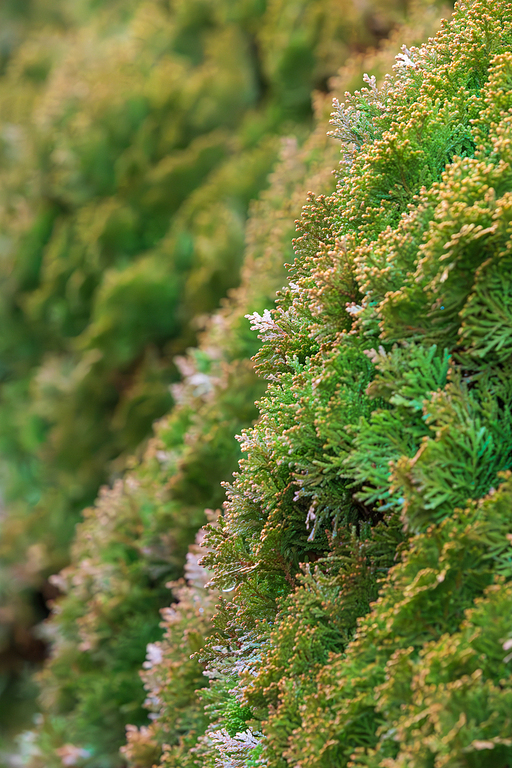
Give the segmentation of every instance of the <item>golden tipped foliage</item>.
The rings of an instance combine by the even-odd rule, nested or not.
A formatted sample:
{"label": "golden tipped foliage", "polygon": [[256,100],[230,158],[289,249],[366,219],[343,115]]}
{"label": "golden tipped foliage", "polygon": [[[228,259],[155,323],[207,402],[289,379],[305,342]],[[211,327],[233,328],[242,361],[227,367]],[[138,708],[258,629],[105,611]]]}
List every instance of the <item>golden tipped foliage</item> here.
{"label": "golden tipped foliage", "polygon": [[364,14],[353,2],[170,0],[93,1],[27,0],[18,3],[2,2],[0,42],[0,314],[3,332],[0,344],[0,452],[3,493],[9,513],[3,517],[0,550],[0,591],[8,609],[1,615],[0,672],[3,680],[42,650],[29,629],[44,613],[44,603],[56,593],[46,579],[69,561],[69,544],[83,507],[93,502],[101,483],[120,476],[130,455],[150,432],[153,420],[165,414],[174,402],[168,387],[180,377],[173,360],[195,342],[198,325],[194,319],[214,310],[228,291],[239,283],[248,209],[263,188],[279,154],[280,136],[292,135],[301,143],[312,125],[311,89],[323,88],[349,53],[375,43],[402,17],[401,0],[384,0]]}
{"label": "golden tipped foliage", "polygon": [[[507,768],[512,757],[510,702],[510,489],[512,402],[509,370],[507,306],[510,239],[511,133],[512,12],[509,3],[458,2],[453,19],[422,47],[401,50],[393,73],[380,87],[369,77],[365,88],[334,111],[335,128],[345,143],[337,191],[328,199],[309,198],[289,288],[282,292],[276,309],[252,318],[265,340],[256,362],[269,382],[258,423],[241,437],[245,452],[221,520],[209,530],[206,564],[213,572],[213,585],[227,593],[214,618],[215,631],[200,654],[213,683],[202,695],[213,718],[198,748],[196,765],[321,768],[351,766],[424,768],[445,765]],[[238,737],[228,733],[225,713],[233,696],[245,713]]]}
{"label": "golden tipped foliage", "polygon": [[[66,744],[91,751],[89,765],[104,761],[119,765],[117,749],[122,742],[125,722],[139,725],[147,720],[142,708],[144,694],[138,674],[148,641],[154,643],[160,635],[158,609],[168,605],[170,597],[166,582],[180,578],[188,546],[204,519],[204,507],[219,507],[224,497],[219,481],[229,479],[240,453],[233,436],[256,417],[254,402],[264,388],[248,360],[258,345],[243,315],[269,305],[284,278],[283,262],[292,258],[293,223],[309,185],[332,190],[331,166],[335,161],[337,147],[327,145],[323,124],[301,148],[294,139],[285,141],[281,159],[262,198],[253,205],[246,236],[247,246],[241,286],[209,321],[201,336],[201,345],[180,361],[183,380],[173,388],[177,405],[160,423],[141,460],[110,490],[106,490],[78,527],[72,550],[72,563],[56,580],[64,595],[59,599],[48,633],[53,639],[53,654],[40,679],[43,719],[31,765],[47,765]],[[138,763],[144,754],[149,765],[164,743],[169,745],[166,759],[179,766],[195,737],[185,724],[204,721],[203,707],[193,694],[201,679],[196,662],[189,664],[188,642],[191,594],[179,588],[177,595],[183,602],[183,621],[164,620],[173,643],[166,653],[166,640],[162,640],[163,660],[182,659],[183,664],[145,674],[151,702],[161,678],[168,687],[159,717],[151,726],[129,730],[130,745],[125,754]],[[191,713],[183,712],[184,725],[177,726],[169,714],[174,707],[187,709],[189,698]],[[183,734],[185,747],[174,743]],[[203,627],[207,616],[197,617]]]}

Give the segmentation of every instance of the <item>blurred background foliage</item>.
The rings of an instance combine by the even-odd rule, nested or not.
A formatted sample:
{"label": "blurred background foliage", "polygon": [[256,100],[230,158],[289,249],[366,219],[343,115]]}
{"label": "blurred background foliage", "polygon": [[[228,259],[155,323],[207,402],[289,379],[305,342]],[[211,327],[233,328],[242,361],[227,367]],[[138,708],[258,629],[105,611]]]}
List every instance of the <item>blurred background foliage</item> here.
{"label": "blurred background foliage", "polygon": [[[223,308],[213,315],[199,338],[199,345],[178,361],[183,380],[172,388],[176,403],[170,414],[159,421],[143,455],[110,490],[105,490],[77,528],[70,565],[51,581],[62,591],[53,618],[44,629],[53,649],[39,681],[41,692],[39,724],[34,740],[25,744],[30,767],[60,766],[60,758],[74,748],[83,750],[83,764],[92,766],[125,764],[117,751],[124,740],[125,725],[145,725],[148,715],[142,706],[146,697],[139,676],[147,645],[162,637],[160,610],[173,600],[167,585],[182,577],[188,549],[199,527],[206,522],[205,508],[219,508],[225,495],[219,482],[229,480],[239,457],[239,447],[233,436],[253,421],[257,413],[254,401],[264,392],[264,383],[256,377],[249,359],[259,346],[244,316],[249,309],[264,311],[285,279],[283,261],[291,260],[294,223],[309,185],[328,191],[333,187],[332,165],[336,163],[337,147],[327,145],[324,123],[301,147],[293,139],[285,142],[269,187],[253,207],[246,231],[247,244],[241,284]],[[198,684],[197,663],[191,664],[185,649],[179,647],[176,666],[184,672],[181,684],[171,685],[176,694],[169,704],[177,735],[186,734],[195,720],[202,721],[193,693]],[[190,610],[184,612],[182,628],[191,644],[201,643]],[[206,596],[203,625],[210,612]],[[332,163],[323,165],[325,149]]]}
{"label": "blurred background foliage", "polygon": [[[220,506],[223,496],[219,483],[231,475],[239,455],[233,435],[255,418],[254,400],[263,391],[247,361],[258,347],[242,315],[269,307],[283,279],[283,263],[292,258],[293,223],[309,189],[329,191],[338,148],[324,139],[332,78],[348,57],[357,57],[342,87],[360,86],[362,72],[357,56],[389,34],[406,17],[407,5],[403,0],[376,0],[370,3],[335,0],[132,0],[128,2],[30,0],[3,3],[0,12],[0,314],[3,332],[0,342],[0,449],[3,504],[0,547],[0,718],[5,736],[33,709],[34,688],[28,673],[44,657],[49,636],[54,637],[54,658],[43,679],[46,720],[39,741],[42,765],[62,765],[58,751],[71,737],[95,748],[94,765],[115,765],[125,723],[144,723],[142,687],[137,674],[147,643],[160,636],[158,609],[170,601],[165,582],[181,576],[187,548],[204,519],[204,508]],[[86,514],[74,545],[70,569],[52,582],[48,578],[69,563],[69,545],[82,510],[93,502],[101,483],[117,481]],[[67,593],[55,623],[43,634],[32,631],[61,591]],[[243,284],[220,312],[206,319],[239,281],[246,248]],[[154,439],[144,448],[153,421],[167,413]],[[314,129],[313,91],[316,95],[318,128]]]}

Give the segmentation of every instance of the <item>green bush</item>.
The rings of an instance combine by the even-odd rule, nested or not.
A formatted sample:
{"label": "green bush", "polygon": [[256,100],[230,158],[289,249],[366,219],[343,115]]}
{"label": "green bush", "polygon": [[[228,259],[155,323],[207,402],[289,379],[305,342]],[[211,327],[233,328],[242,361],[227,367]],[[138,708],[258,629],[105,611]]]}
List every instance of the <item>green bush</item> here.
{"label": "green bush", "polygon": [[[159,654],[151,650],[146,663],[150,671],[144,672],[143,677],[148,696],[146,703],[151,712],[152,721],[150,725],[137,728],[130,726],[128,733],[128,743],[123,752],[132,768],[151,768],[161,751],[160,766],[167,768],[200,764],[205,757],[197,738],[211,720],[220,717],[229,737],[237,739],[234,727],[249,720],[249,709],[231,695],[233,668],[241,664],[228,653],[225,662],[216,654],[214,671],[208,675],[216,680],[212,701],[204,687],[206,680],[196,662],[188,659],[194,648],[189,642],[190,635],[197,643],[197,632],[203,637],[213,631],[208,618],[220,596],[212,592],[206,605],[204,592],[200,590],[195,599],[204,612],[200,615],[189,608],[193,604],[194,584],[190,583],[191,592],[186,592],[182,602],[175,605],[168,618],[164,612],[165,638],[158,644]],[[340,92],[359,77],[362,65],[376,72],[384,72],[391,64],[398,45],[396,38],[386,48],[363,61],[357,60],[344,70],[336,84]],[[419,40],[435,26],[435,15],[421,8],[421,23],[417,17],[412,27],[400,29],[400,39]],[[331,151],[314,136],[310,149],[317,155],[322,146],[325,172],[332,166]],[[289,163],[280,167],[271,189],[277,191],[285,179],[292,183],[292,168]],[[238,626],[233,638],[238,656],[251,648],[251,637],[245,645],[240,639]],[[238,322],[232,326],[237,334],[224,335],[224,344],[228,349],[241,335]],[[256,262],[250,260],[245,273],[251,286],[255,283]],[[255,217],[251,222],[265,244],[265,238],[259,218]],[[284,643],[280,648],[284,665],[288,664],[290,650]],[[315,188],[320,191],[319,177],[311,177],[305,188]],[[220,683],[225,682],[223,696],[219,697],[215,687]],[[259,264],[264,267],[269,254],[268,245]],[[204,702],[193,691],[200,688],[204,692]],[[257,653],[260,644],[256,639],[251,649]],[[299,201],[303,193],[300,185],[295,193]],[[311,636],[306,633],[304,637],[305,647],[310,642]],[[259,748],[251,746],[253,756],[259,754]],[[187,617],[184,622],[175,618],[183,615]],[[276,254],[277,242],[270,253]],[[250,758],[247,765],[257,765]],[[223,749],[221,734],[218,746]],[[226,590],[231,591],[233,584],[228,584]],[[395,532],[395,540],[400,538],[399,532]],[[370,574],[370,590],[374,583]],[[188,675],[195,670],[192,681]],[[272,224],[267,231],[274,232]],[[327,632],[336,635],[336,630]],[[185,702],[186,714],[182,711]],[[319,130],[325,130],[321,124]]]}
{"label": "green bush", "polygon": [[[176,606],[164,614],[165,639],[159,641],[158,608],[169,603],[168,580],[181,576],[187,546],[204,520],[203,508],[220,506],[223,496],[219,481],[230,477],[240,451],[232,437],[257,415],[252,402],[264,391],[247,360],[259,346],[243,315],[265,309],[284,280],[283,263],[292,257],[293,224],[308,188],[329,192],[333,186],[332,168],[339,148],[326,135],[327,99],[317,99],[319,126],[302,147],[290,139],[283,146],[282,157],[260,202],[253,206],[246,233],[247,248],[240,289],[233,292],[226,306],[212,317],[201,337],[201,345],[178,363],[185,379],[173,388],[177,403],[171,415],[162,420],[142,460],[89,511],[78,530],[72,553],[72,564],[54,581],[66,595],[59,600],[47,633],[53,640],[52,657],[40,679],[42,721],[34,740],[27,748],[32,766],[60,765],[60,760],[74,757],[88,766],[119,765],[117,748],[123,739],[124,723],[131,723],[125,757],[130,764],[149,766],[161,755],[162,766],[185,766],[193,757],[193,747],[211,719],[194,691],[206,683],[199,662],[188,659],[212,630],[209,619],[214,607],[212,595],[193,582],[175,587]],[[231,697],[223,706],[233,734],[249,711]],[[149,640],[149,651],[144,677],[152,723],[144,726],[143,691],[137,674]],[[336,81],[339,92],[361,74],[358,60]],[[377,71],[385,70],[396,43],[371,59]],[[431,29],[434,16],[430,12],[426,25]],[[415,29],[416,40],[425,33]]]}
{"label": "green bush", "polygon": [[[179,361],[183,380],[172,388],[177,402],[172,412],[157,424],[156,433],[140,460],[133,459],[130,471],[85,512],[85,521],[78,526],[71,554],[72,564],[51,581],[62,593],[46,633],[52,644],[52,656],[40,678],[42,722],[30,751],[33,766],[60,766],[61,756],[71,749],[85,750],[89,766],[120,765],[118,749],[123,742],[125,723],[132,723],[132,735],[139,743],[135,749],[151,764],[152,755],[183,736],[194,744],[193,722],[198,733],[208,724],[194,691],[204,678],[198,664],[187,657],[201,646],[195,633],[208,631],[208,596],[200,589],[200,605],[205,607],[205,615],[191,613],[195,602],[185,587],[177,586],[179,622],[172,612],[167,631],[174,640],[184,633],[177,650],[171,642],[168,662],[178,677],[165,693],[163,706],[173,719],[167,728],[169,717],[139,731],[135,727],[148,721],[143,707],[144,693],[138,673],[149,642],[154,647],[161,635],[159,609],[168,605],[171,596],[165,584],[182,576],[188,546],[205,520],[204,509],[220,507],[224,496],[220,481],[229,479],[239,457],[239,448],[233,436],[255,419],[254,400],[262,394],[264,384],[256,377],[249,359],[259,346],[244,317],[249,310],[263,310],[284,280],[283,261],[292,257],[293,220],[299,214],[303,197],[310,184],[331,191],[333,184],[331,169],[338,149],[327,144],[323,123],[301,148],[294,139],[284,142],[281,159],[261,200],[253,204],[246,232],[247,245],[241,285],[221,310],[212,316],[201,336],[201,345]],[[166,671],[154,667],[156,676],[168,683]],[[176,759],[180,765],[189,748],[183,748]],[[154,702],[154,689],[147,702]]]}
{"label": "green bush", "polygon": [[[212,312],[229,290],[239,283],[248,207],[265,186],[279,153],[280,136],[291,135],[303,142],[312,122],[311,89],[327,89],[327,81],[350,52],[374,43],[401,18],[402,2],[387,0],[366,14],[348,2],[219,2],[215,0],[143,0],[120,2],[27,0],[24,4],[4,3],[1,10],[6,42],[0,53],[0,315],[3,331],[0,346],[0,465],[5,506],[0,547],[0,590],[6,610],[2,613],[0,675],[7,686],[10,674],[41,655],[42,647],[30,627],[45,614],[45,603],[57,593],[46,579],[69,562],[69,544],[83,508],[93,502],[101,483],[120,477],[130,456],[151,432],[152,421],[168,412],[174,402],[168,386],[180,378],[173,359],[195,342],[201,316]],[[7,687],[4,701],[10,702],[19,694]],[[12,708],[10,703],[0,711],[7,722]]]}
{"label": "green bush", "polygon": [[[402,48],[392,74],[380,86],[369,76],[365,87],[334,110],[334,133],[342,139],[343,159],[336,192],[329,198],[311,196],[303,214],[291,280],[274,310],[251,316],[265,343],[255,360],[269,383],[256,426],[243,432],[241,470],[230,485],[224,514],[208,530],[204,562],[220,595],[212,631],[198,655],[211,684],[200,693],[211,722],[184,764],[208,768],[248,766],[319,768],[350,766],[426,768],[445,765],[506,768],[512,759],[511,720],[510,527],[512,394],[509,379],[511,325],[509,315],[511,156],[512,9],[509,3],[458,2],[453,17],[432,40],[418,48]],[[239,733],[233,734],[233,698],[240,706]]]}

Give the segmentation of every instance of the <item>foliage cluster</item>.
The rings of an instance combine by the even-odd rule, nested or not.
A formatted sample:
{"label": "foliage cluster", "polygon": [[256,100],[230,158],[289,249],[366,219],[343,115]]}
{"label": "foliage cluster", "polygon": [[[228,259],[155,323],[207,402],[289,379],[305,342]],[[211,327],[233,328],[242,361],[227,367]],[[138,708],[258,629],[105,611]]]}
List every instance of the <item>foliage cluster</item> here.
{"label": "foliage cluster", "polygon": [[[53,655],[40,680],[42,691],[42,719],[36,736],[26,737],[24,749],[31,766],[56,765],[72,760],[93,766],[118,764],[117,748],[122,741],[124,723],[143,724],[143,693],[137,672],[144,657],[145,645],[150,642],[149,670],[144,674],[154,724],[139,731],[132,725],[126,757],[143,754],[145,763],[167,743],[166,761],[181,766],[192,744],[210,721],[193,691],[203,679],[197,663],[189,664],[190,637],[197,651],[197,636],[192,626],[197,618],[199,635],[206,632],[206,616],[195,613],[187,589],[177,589],[183,604],[164,621],[167,631],[162,659],[171,669],[158,666],[158,608],[169,603],[169,593],[164,584],[181,576],[187,546],[204,520],[204,506],[219,507],[223,497],[218,481],[228,478],[235,467],[239,451],[232,436],[255,418],[254,399],[262,393],[263,383],[255,378],[248,359],[259,347],[243,315],[268,308],[284,278],[283,263],[290,260],[293,224],[308,189],[331,190],[337,146],[324,135],[328,100],[317,95],[318,127],[302,147],[294,139],[284,142],[281,159],[260,202],[254,205],[245,235],[246,249],[241,288],[233,292],[227,305],[208,322],[199,347],[179,362],[184,382],[172,388],[178,405],[161,423],[141,460],[134,460],[132,470],[109,491],[105,491],[78,530],[72,553],[72,565],[52,582],[66,595],[58,601],[52,622],[47,625],[46,635],[53,643]],[[360,82],[360,61],[355,60],[334,85],[339,92]],[[396,45],[396,41],[372,58],[374,71],[385,72]],[[240,722],[239,705],[233,698],[228,706],[232,723]],[[413,40],[423,38],[425,27],[406,32]],[[429,9],[426,26],[432,28],[435,16]],[[201,608],[207,598],[201,591],[198,600]]]}
{"label": "foliage cluster", "polygon": [[[208,527],[202,564],[213,572],[212,583],[220,596],[209,634],[196,658],[211,681],[199,694],[210,721],[204,734],[176,761],[172,746],[164,747],[161,766],[301,768],[429,768],[447,766],[508,768],[512,760],[511,473],[512,392],[510,382],[512,324],[510,317],[512,148],[512,8],[508,2],[459,1],[451,20],[421,48],[402,48],[393,71],[379,86],[371,76],[361,90],[336,107],[332,120],[344,154],[334,195],[311,196],[304,209],[289,286],[280,293],[276,308],[251,317],[264,342],[255,362],[268,383],[257,424],[242,433],[240,471],[230,485],[223,515]],[[146,768],[145,734],[157,749],[155,734],[130,729],[127,753],[132,768]],[[175,653],[180,639],[168,633],[161,654]],[[171,734],[172,713],[161,709]],[[168,671],[168,691],[177,677]]]}
{"label": "foliage cluster", "polygon": [[[0,346],[0,464],[6,513],[1,516],[0,591],[3,606],[0,630],[0,686],[9,685],[10,671],[43,651],[29,630],[56,592],[46,579],[69,561],[69,543],[83,507],[93,502],[101,483],[121,475],[128,458],[174,401],[168,386],[180,378],[173,360],[194,342],[201,316],[214,310],[230,288],[238,284],[249,204],[263,189],[279,154],[280,136],[291,135],[302,141],[312,125],[311,89],[323,89],[349,53],[375,43],[399,19],[403,10],[400,0],[379,0],[369,12],[350,2],[290,0],[222,0],[77,0],[29,0],[2,3],[0,46],[0,315],[3,331]],[[8,710],[16,692],[7,687]]]}
{"label": "foliage cluster", "polygon": [[[44,632],[54,648],[40,680],[42,718],[35,741],[25,746],[32,766],[60,766],[63,757],[82,754],[90,766],[117,765],[126,722],[141,726],[147,718],[142,706],[145,694],[138,674],[149,642],[155,659],[155,643],[161,635],[159,609],[168,605],[171,596],[165,584],[181,578],[188,547],[205,521],[204,508],[219,508],[224,497],[219,481],[229,479],[239,457],[239,447],[233,436],[256,418],[255,399],[263,393],[263,382],[256,377],[249,359],[259,346],[244,317],[248,311],[261,311],[272,302],[285,274],[283,262],[293,258],[291,242],[295,220],[309,186],[330,191],[333,187],[332,169],[338,148],[327,143],[324,122],[301,147],[293,138],[284,141],[279,162],[261,199],[253,204],[246,232],[246,250],[241,285],[207,324],[198,347],[179,360],[183,380],[173,387],[176,404],[171,413],[160,421],[143,455],[111,490],[105,489],[76,531],[71,565],[51,580],[62,592]],[[202,712],[193,695],[198,683],[198,662],[190,663],[188,656],[199,648],[187,587],[178,587],[180,621],[174,615],[167,630],[175,639],[180,631],[185,634],[175,667],[178,678],[164,695],[172,734],[186,734]],[[143,727],[145,759],[154,751],[150,731]],[[148,702],[154,704],[159,677],[167,678],[167,670],[159,669]],[[183,714],[183,723],[175,724],[176,713],[189,706],[194,714]],[[208,599],[200,589],[199,608]],[[178,652],[173,647],[168,655],[171,663]],[[207,613],[196,617],[204,628]]]}
{"label": "foliage cluster", "polygon": [[[123,751],[133,768],[149,768],[163,747],[160,764],[168,768],[196,764],[195,744],[198,734],[197,728],[176,733],[174,711],[180,711],[183,700],[184,686],[180,664],[176,664],[176,653],[185,648],[181,656],[181,664],[184,668],[189,664],[188,657],[192,649],[188,642],[189,633],[196,638],[196,630],[204,636],[205,626],[204,617],[197,616],[184,628],[172,619],[170,625],[163,621],[168,633],[160,645],[163,655],[162,662],[156,663],[152,651],[148,660],[153,672],[144,676],[153,723],[149,726],[138,729],[130,727],[128,734],[129,744]],[[382,51],[355,61],[343,70],[336,83],[336,89],[342,93],[343,87],[353,86],[360,75],[361,67],[367,67],[378,74],[385,72],[392,63],[398,44],[396,36]],[[229,744],[234,737],[235,746],[239,737],[233,729],[233,722],[244,723],[248,718],[248,708],[241,705],[229,692],[221,706],[222,722],[227,728],[215,736],[217,744],[223,753],[228,749],[223,739]],[[399,37],[410,42],[422,39],[437,24],[436,16],[432,12],[425,14],[424,6],[419,11],[413,24],[400,30]],[[190,716],[197,717],[205,705],[194,693],[193,688],[203,687],[206,681],[201,676],[200,670],[196,668],[198,676],[185,688]],[[231,688],[233,666],[241,666],[228,655],[226,665],[222,665],[217,657],[214,673],[208,676],[218,678],[220,669],[227,667],[224,681]],[[253,644],[249,637],[247,643],[239,643],[235,652],[237,656],[243,653],[242,648],[258,648],[258,642]],[[206,693],[206,711],[210,720],[219,705],[208,703],[208,697]],[[242,743],[237,746],[242,752],[248,748],[254,749],[253,739],[249,736],[248,747]],[[326,146],[323,161],[328,169],[332,161]],[[254,265],[246,271],[249,278],[254,277]],[[319,190],[318,179],[312,181],[311,186]],[[202,592],[198,597],[203,605],[204,596]],[[188,601],[184,607],[189,618]],[[217,599],[210,594],[210,611],[212,601]],[[283,649],[285,663],[288,649]],[[202,719],[203,728],[208,720]],[[230,583],[227,592],[234,587]],[[306,647],[310,638],[304,640]],[[268,319],[270,315],[266,312],[264,316]],[[166,700],[162,704],[162,694]]]}

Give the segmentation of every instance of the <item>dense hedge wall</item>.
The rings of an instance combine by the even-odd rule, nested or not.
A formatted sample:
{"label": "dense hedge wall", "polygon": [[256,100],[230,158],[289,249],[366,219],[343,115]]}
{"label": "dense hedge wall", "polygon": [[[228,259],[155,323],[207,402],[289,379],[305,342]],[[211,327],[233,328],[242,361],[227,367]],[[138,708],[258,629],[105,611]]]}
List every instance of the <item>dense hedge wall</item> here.
{"label": "dense hedge wall", "polygon": [[[251,316],[265,343],[255,359],[268,384],[257,425],[243,433],[240,472],[228,487],[229,501],[201,544],[216,592],[206,594],[191,551],[188,586],[177,591],[178,603],[166,616],[167,634],[161,644],[149,646],[144,676],[155,721],[149,729],[130,729],[126,753],[132,766],[152,766],[164,734],[162,766],[302,768],[463,766],[469,768],[508,768],[512,759],[511,683],[512,671],[510,496],[512,489],[510,358],[510,198],[512,187],[512,8],[508,2],[458,2],[453,17],[432,40],[418,48],[402,48],[393,73],[379,85],[369,76],[366,87],[337,107],[332,120],[344,154],[336,192],[328,198],[311,195],[303,215],[289,287],[281,293],[276,309]],[[177,702],[187,673],[209,678],[194,706]],[[182,661],[199,644],[195,669]]]}
{"label": "dense hedge wall", "polygon": [[[177,404],[131,469],[87,511],[74,543],[72,564],[52,581],[64,593],[46,630],[54,651],[40,679],[42,693],[39,725],[23,741],[25,765],[150,768],[437,768],[508,768],[512,762],[511,383],[512,6],[504,1],[463,0],[436,36],[416,48],[410,43],[434,21],[419,7],[422,22],[400,32],[404,45],[389,76],[378,78],[393,46],[344,70],[334,85],[335,93],[353,81],[361,63],[369,73],[362,88],[335,105],[331,128],[343,155],[334,192],[328,181],[334,157],[319,128],[305,143],[286,142],[267,190],[252,211],[242,286],[206,324],[198,346],[178,361],[183,381],[173,389]],[[228,478],[238,455],[230,436],[242,428],[239,474],[226,483],[228,500],[190,547],[206,506],[216,509],[223,503],[217,480]],[[271,302],[289,251],[291,216],[305,199],[288,286]],[[147,647],[142,675],[151,722],[145,724],[136,670]],[[157,610],[169,600],[168,581],[174,602],[162,611],[164,637],[159,639]],[[262,342],[260,349],[242,322],[246,313]],[[126,744],[118,755],[123,725],[129,721]],[[254,353],[259,382],[246,358]]]}
{"label": "dense hedge wall", "polygon": [[[64,592],[46,632],[53,641],[52,657],[40,679],[42,718],[37,732],[26,737],[24,744],[31,767],[60,766],[66,760],[93,767],[120,764],[117,749],[123,738],[123,725],[129,721],[129,743],[122,753],[130,765],[150,768],[156,760],[169,767],[192,765],[196,755],[191,750],[212,719],[194,690],[208,683],[197,660],[188,658],[212,631],[210,620],[216,597],[204,590],[204,573],[197,565],[196,549],[189,554],[188,584],[174,583],[175,606],[163,612],[167,638],[159,644],[158,608],[169,602],[170,595],[164,584],[181,576],[187,546],[204,520],[204,507],[217,508],[224,498],[218,481],[228,479],[239,455],[233,435],[257,415],[251,403],[263,393],[264,382],[256,379],[247,359],[259,346],[243,315],[270,307],[277,288],[284,282],[283,262],[292,260],[291,241],[294,224],[308,189],[330,192],[334,182],[332,174],[339,150],[336,142],[326,137],[326,119],[330,98],[317,98],[317,103],[319,126],[302,147],[290,139],[283,146],[281,159],[260,202],[253,207],[246,234],[247,247],[241,285],[221,311],[212,317],[198,347],[179,362],[184,381],[173,389],[178,403],[172,414],[161,421],[143,459],[87,512],[73,545],[71,566],[52,581]],[[436,26],[436,9],[421,7],[412,26],[403,28],[385,49],[362,61],[358,57],[333,83],[338,93],[361,82],[362,66],[382,75],[391,64],[400,41],[420,41]],[[142,689],[137,673],[149,641],[149,656],[145,664],[144,678],[153,722],[149,728],[143,724]],[[229,716],[237,726],[241,721],[236,700],[229,700]]]}
{"label": "dense hedge wall", "polygon": [[253,401],[263,393],[263,384],[255,375],[248,359],[258,345],[243,315],[250,309],[268,306],[284,279],[283,260],[292,259],[291,241],[294,217],[299,215],[303,197],[310,182],[318,188],[332,189],[333,183],[329,167],[318,166],[318,159],[329,153],[334,163],[336,150],[326,145],[325,130],[317,131],[303,148],[291,139],[284,144],[281,160],[263,197],[253,208],[247,231],[247,248],[242,283],[223,309],[213,316],[201,337],[201,345],[179,361],[184,379],[174,389],[176,404],[171,414],[160,421],[144,455],[111,490],[105,490],[77,529],[70,566],[51,580],[63,593],[46,633],[52,642],[52,656],[40,678],[43,719],[38,734],[33,766],[60,765],[59,751],[71,744],[90,752],[89,765],[118,765],[125,723],[146,723],[147,715],[143,709],[144,691],[138,674],[149,643],[161,638],[159,609],[169,604],[171,594],[165,584],[182,576],[188,546],[205,520],[205,507],[218,508],[225,497],[219,482],[229,479],[240,454],[234,435],[253,421],[257,413]]}
{"label": "dense hedge wall", "polygon": [[402,0],[382,0],[366,11],[353,2],[286,0],[235,2],[212,0],[166,0],[96,1],[28,0],[2,3],[0,46],[0,275],[0,459],[2,491],[7,512],[2,516],[0,546],[0,592],[3,606],[0,625],[0,675],[4,692],[1,722],[8,721],[20,689],[12,690],[9,681],[45,651],[30,629],[57,591],[46,579],[69,561],[69,542],[84,506],[93,502],[101,483],[121,476],[129,457],[149,434],[153,420],[168,412],[174,401],[168,386],[181,376],[172,360],[194,342],[204,316],[239,282],[249,204],[265,188],[280,151],[281,136],[294,136],[301,144],[312,125],[311,89],[327,90],[329,79],[348,55],[378,41],[403,16]]}

